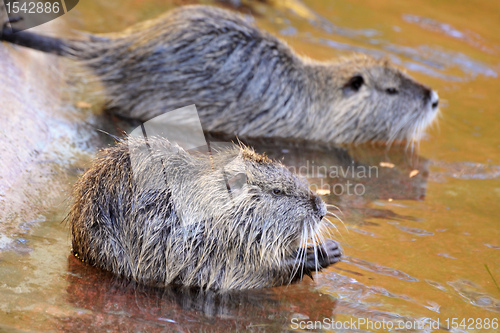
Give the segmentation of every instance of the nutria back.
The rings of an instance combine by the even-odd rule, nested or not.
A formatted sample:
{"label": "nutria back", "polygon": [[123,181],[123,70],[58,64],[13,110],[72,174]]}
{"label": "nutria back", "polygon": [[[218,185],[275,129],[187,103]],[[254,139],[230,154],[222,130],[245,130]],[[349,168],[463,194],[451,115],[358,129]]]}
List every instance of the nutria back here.
{"label": "nutria back", "polygon": [[[144,284],[159,286],[174,284],[219,290],[257,288],[288,284],[338,261],[341,257],[337,242],[323,239],[326,207],[321,199],[311,192],[306,181],[292,174],[286,167],[244,147],[219,151],[210,157],[197,153],[190,153],[162,138],[141,139],[130,137],[115,146],[102,151],[91,168],[84,174],[75,186],[74,201],[68,218],[71,224],[73,251],[79,258],[93,265]],[[309,248],[307,242],[311,240],[324,240]]]}
{"label": "nutria back", "polygon": [[94,70],[106,85],[111,108],[124,116],[145,121],[165,112],[196,103],[204,130],[250,137],[281,137],[341,143],[355,143],[373,141],[388,143],[401,140],[418,140],[437,113],[438,100],[436,92],[414,80],[385,60],[378,60],[365,56],[355,56],[332,62],[319,62],[299,56],[281,40],[259,29],[245,18],[236,13],[210,6],[183,6],[155,19],[138,24],[122,33],[90,37],[88,41],[70,43],[73,54]]}

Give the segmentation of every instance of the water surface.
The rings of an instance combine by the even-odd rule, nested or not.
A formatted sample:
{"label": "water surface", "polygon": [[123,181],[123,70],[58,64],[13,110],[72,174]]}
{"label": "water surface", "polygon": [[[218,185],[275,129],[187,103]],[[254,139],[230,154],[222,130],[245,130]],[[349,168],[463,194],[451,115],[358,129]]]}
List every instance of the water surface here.
{"label": "water surface", "polygon": [[[284,39],[299,53],[321,61],[360,52],[390,59],[416,78],[437,90],[441,98],[440,126],[434,126],[414,152],[396,146],[389,150],[378,147],[327,148],[278,142],[253,142],[256,148],[305,173],[313,185],[323,191],[325,201],[340,207],[343,223],[336,222],[339,231],[331,230],[343,246],[346,256],[344,261],[297,285],[263,290],[217,295],[175,290],[152,290],[140,288],[83,264],[71,256],[68,226],[62,222],[67,213],[68,195],[72,184],[86,167],[97,149],[111,142],[110,138],[93,130],[99,128],[115,133],[127,124],[89,112],[85,103],[95,103],[83,90],[67,98],[67,112],[79,125],[68,138],[78,140],[89,137],[87,146],[77,145],[51,161],[57,175],[45,178],[45,188],[58,188],[47,205],[35,205],[47,195],[43,191],[33,196],[25,196],[21,213],[3,217],[0,238],[0,330],[66,331],[98,330],[107,331],[272,331],[295,330],[291,319],[310,320],[334,319],[341,322],[362,319],[376,322],[385,321],[439,325],[437,329],[426,326],[414,331],[441,331],[455,318],[469,325],[469,317],[483,323],[500,318],[500,291],[494,280],[500,284],[500,165],[499,106],[500,3],[493,1],[474,2],[464,1],[313,1],[276,0],[267,2],[244,0],[238,10],[253,15],[259,26]],[[53,27],[56,35],[74,29],[102,32],[116,31],[189,1],[100,1],[85,0],[61,19],[63,27]],[[362,195],[338,195],[332,190],[348,183],[364,188]],[[356,173],[332,174],[332,167],[358,169],[376,167],[377,172],[367,176]],[[491,328],[479,330],[477,323],[451,330],[471,332],[499,331]],[[386,331],[365,326],[337,332]],[[228,7],[230,2],[202,1]],[[79,116],[75,115],[75,105],[83,106]],[[61,85],[77,86],[78,82],[66,82]]]}

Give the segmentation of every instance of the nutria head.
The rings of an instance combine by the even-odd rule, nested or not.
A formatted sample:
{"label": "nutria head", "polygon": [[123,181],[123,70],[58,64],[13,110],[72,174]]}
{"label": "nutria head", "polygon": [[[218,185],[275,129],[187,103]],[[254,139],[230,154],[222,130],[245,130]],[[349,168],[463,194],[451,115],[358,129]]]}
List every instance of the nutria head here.
{"label": "nutria head", "polygon": [[[291,172],[282,164],[257,153],[246,147],[242,147],[237,159],[224,168],[234,204],[233,218],[244,224],[243,228],[249,231],[248,235],[249,239],[258,239],[256,245],[261,247],[261,255],[268,260],[277,260],[276,253],[280,253],[288,255],[300,248],[306,248],[308,240],[323,240],[322,232],[323,218],[327,212],[326,206],[319,196],[312,192],[306,179]],[[235,164],[239,166],[235,169],[231,166]]]}
{"label": "nutria head", "polygon": [[324,75],[330,75],[332,90],[327,93],[331,101],[331,105],[323,120],[327,123],[332,123],[336,125],[333,131],[324,126],[316,135],[323,136],[326,141],[334,141],[340,143],[380,142],[389,145],[396,141],[418,141],[421,137],[425,128],[432,122],[438,111],[438,94],[428,87],[419,83],[393,65],[387,60],[379,60],[366,56],[354,56],[327,67]]}
{"label": "nutria head", "polygon": [[[308,239],[323,240],[324,217],[327,213],[326,206],[319,196],[312,192],[306,179],[293,173],[282,164],[255,152],[250,148],[241,145],[214,153],[210,164],[205,158],[205,166],[210,168],[199,168],[199,181],[194,184],[187,180],[186,185],[193,188],[185,193],[193,193],[195,197],[183,197],[183,202],[197,202],[197,210],[220,216],[219,227],[225,229],[230,239],[238,239],[244,235],[239,241],[253,246],[263,260],[277,261],[285,259],[276,257],[278,253],[289,255],[300,247],[306,248]],[[216,210],[207,210],[207,206],[216,207]]]}

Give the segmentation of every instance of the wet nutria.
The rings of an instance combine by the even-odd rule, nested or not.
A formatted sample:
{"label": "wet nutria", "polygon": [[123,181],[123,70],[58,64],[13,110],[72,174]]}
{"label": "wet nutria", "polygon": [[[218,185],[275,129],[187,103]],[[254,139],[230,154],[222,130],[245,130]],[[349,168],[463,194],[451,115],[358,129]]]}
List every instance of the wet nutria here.
{"label": "wet nutria", "polygon": [[163,138],[153,137],[146,140],[131,137],[103,151],[93,165],[78,181],[73,194],[74,202],[68,216],[71,225],[73,252],[81,259],[98,267],[147,285],[164,286],[171,284],[218,290],[259,288],[288,284],[340,260],[341,252],[336,241],[323,239],[324,216],[328,213],[324,202],[309,189],[307,182],[291,173],[285,166],[244,147],[220,151],[209,157],[200,153],[189,153]]}
{"label": "wet nutria", "polygon": [[94,71],[106,86],[109,108],[123,116],[146,121],[162,113],[192,104],[197,106],[204,130],[248,137],[283,137],[337,143],[356,143],[375,141],[389,144],[395,141],[419,140],[424,130],[436,116],[438,108],[438,95],[429,88],[417,82],[384,60],[378,60],[365,56],[356,56],[336,62],[319,62],[299,56],[281,40],[259,29],[243,17],[233,12],[209,6],[183,6],[155,19],[138,24],[120,33],[97,35],[89,34],[85,40],[66,40],[40,36],[24,31],[14,32],[6,28],[0,39],[37,49],[75,58]]}

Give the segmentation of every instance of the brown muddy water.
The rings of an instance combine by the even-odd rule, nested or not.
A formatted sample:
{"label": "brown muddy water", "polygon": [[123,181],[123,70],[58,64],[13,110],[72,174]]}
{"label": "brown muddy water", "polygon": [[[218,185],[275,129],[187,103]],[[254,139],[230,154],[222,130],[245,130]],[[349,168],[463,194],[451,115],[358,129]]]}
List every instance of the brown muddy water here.
{"label": "brown muddy water", "polygon": [[[403,148],[353,147],[344,149],[282,142],[252,142],[256,147],[306,175],[328,203],[337,205],[342,211],[335,236],[342,244],[346,255],[344,261],[294,286],[216,295],[174,290],[153,290],[137,287],[86,265],[71,257],[69,227],[62,221],[67,213],[70,187],[87,166],[98,148],[111,144],[112,140],[95,129],[117,133],[128,125],[100,114],[100,104],[87,89],[94,81],[67,62],[16,47],[0,45],[4,67],[3,80],[30,80],[36,90],[19,92],[2,87],[2,94],[13,94],[16,103],[0,107],[27,110],[15,119],[1,114],[5,129],[0,133],[2,161],[0,189],[0,331],[185,331],[306,331],[311,321],[316,321],[316,331],[359,332],[411,331],[498,332],[500,316],[500,133],[500,2],[492,0],[480,1],[305,1],[290,0],[206,2],[227,7],[237,3],[240,11],[254,16],[258,25],[287,41],[298,52],[316,59],[327,59],[359,52],[388,57],[413,76],[437,90],[441,99],[441,118],[414,152]],[[82,0],[72,12],[40,28],[58,35],[67,35],[74,29],[101,32],[117,31],[174,7],[196,1],[107,1]],[[28,96],[38,95],[38,88],[50,90],[50,101]],[[7,70],[24,66],[25,74]]]}

